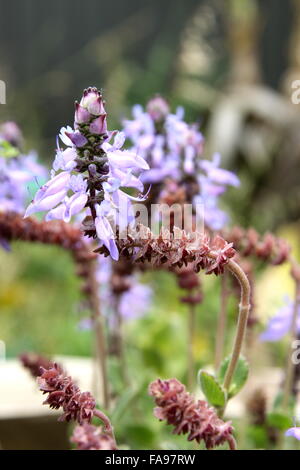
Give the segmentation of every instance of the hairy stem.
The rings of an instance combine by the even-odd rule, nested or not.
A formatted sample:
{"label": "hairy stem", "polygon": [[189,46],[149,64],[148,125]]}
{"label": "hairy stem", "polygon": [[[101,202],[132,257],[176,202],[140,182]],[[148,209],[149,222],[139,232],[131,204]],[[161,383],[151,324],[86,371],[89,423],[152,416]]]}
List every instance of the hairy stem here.
{"label": "hairy stem", "polygon": [[114,432],[114,430],[110,420],[101,410],[97,409],[95,409],[93,415],[94,413],[94,416],[99,418],[103,423],[105,428],[105,430],[112,438],[116,447],[117,447]]}
{"label": "hairy stem", "polygon": [[195,329],[196,311],[195,304],[189,304],[188,317],[187,345],[187,370],[188,374],[187,381],[188,389],[191,391],[194,385],[195,369],[195,365],[193,348],[195,333]]}
{"label": "hairy stem", "polygon": [[227,283],[227,274],[226,270],[221,278],[221,294],[220,298],[221,302],[219,315],[218,318],[216,337],[215,350],[215,361],[214,366],[216,372],[219,368],[222,360],[223,354],[225,334],[226,327],[227,313],[227,302],[228,298]]}
{"label": "hairy stem", "polygon": [[235,438],[233,436],[229,436],[228,439],[229,449],[232,450],[237,450],[237,444]]}
{"label": "hairy stem", "polygon": [[100,301],[98,291],[98,285],[95,274],[95,264],[93,261],[90,263],[89,276],[89,285],[91,292],[90,299],[92,315],[96,340],[96,344],[97,354],[100,364],[101,379],[102,383],[103,397],[103,404],[105,409],[109,409],[109,389],[107,373],[107,361],[106,340],[104,330],[104,324],[102,314],[100,308]]}
{"label": "hairy stem", "polygon": [[123,319],[120,311],[119,304],[119,297],[116,302],[115,312],[116,314],[116,339],[118,343],[117,348],[119,362],[121,375],[124,385],[129,385],[128,373],[127,366],[124,343]]}
{"label": "hairy stem", "polygon": [[298,314],[300,303],[300,285],[299,281],[296,281],[295,286],[295,298],[291,325],[290,332],[290,339],[291,341],[289,350],[288,355],[286,367],[286,376],[284,384],[282,406],[284,410],[288,410],[289,401],[292,389],[293,381],[295,366],[292,360],[291,356],[293,352],[293,348],[292,347],[293,343],[297,338],[297,324]]}
{"label": "hairy stem", "polygon": [[230,362],[225,375],[224,382],[224,386],[225,390],[229,390],[230,385],[236,368],[241,351],[247,325],[247,323],[250,307],[250,284],[246,275],[243,270],[233,259],[228,261],[227,268],[237,279],[240,285],[241,289],[241,295],[239,307],[239,313],[236,334],[233,346],[232,351]]}

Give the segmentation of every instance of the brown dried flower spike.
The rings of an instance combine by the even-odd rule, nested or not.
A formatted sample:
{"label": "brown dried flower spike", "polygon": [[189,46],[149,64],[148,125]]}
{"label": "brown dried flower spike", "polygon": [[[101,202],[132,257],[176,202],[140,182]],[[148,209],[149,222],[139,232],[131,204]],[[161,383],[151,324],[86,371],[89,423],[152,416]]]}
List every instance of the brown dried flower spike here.
{"label": "brown dried flower spike", "polygon": [[227,442],[231,450],[236,450],[236,445],[235,440],[232,434],[233,430],[231,423],[222,421],[217,415],[213,408],[209,407],[206,401],[196,400],[186,390],[184,385],[180,383],[176,378],[166,380],[159,379],[149,385],[149,394],[154,397],[157,407],[154,411],[155,416],[160,420],[164,420],[169,424],[174,426],[173,434],[188,434],[188,441],[196,440],[199,444],[203,440],[207,449],[211,449]]}
{"label": "brown dried flower spike", "polygon": [[23,366],[27,369],[28,369],[32,376],[32,377],[36,378],[42,374],[43,369],[48,369],[53,366],[53,361],[52,361],[46,357],[32,352],[27,352],[29,353],[24,353],[19,356]]}
{"label": "brown dried flower spike", "polygon": [[[207,274],[214,273],[217,275],[223,273],[225,266],[231,258],[235,255],[235,251],[231,243],[227,243],[222,237],[216,236],[211,242],[208,236],[196,232],[192,233],[188,233],[175,227],[172,233],[163,228],[158,236],[154,235],[149,228],[142,225],[138,225],[136,231],[129,233],[127,239],[118,239],[116,240],[120,253],[125,257],[141,263],[147,262],[156,267],[163,265],[170,267],[181,267],[190,263],[194,270],[197,272],[201,269],[205,269]],[[108,251],[104,246],[95,251],[103,254],[108,255]]]}
{"label": "brown dried flower spike", "polygon": [[94,413],[96,403],[90,392],[81,392],[78,386],[73,381],[71,377],[65,376],[60,367],[56,363],[54,366],[48,369],[42,369],[42,375],[36,379],[40,389],[44,394],[48,393],[48,396],[44,403],[55,409],[63,408],[64,414],[58,419],[61,421],[67,421],[74,420],[81,424],[85,422],[90,423]]}
{"label": "brown dried flower spike", "polygon": [[[71,441],[76,443],[79,450],[113,450],[117,449],[113,428],[109,419],[102,411],[96,408],[96,403],[94,398],[90,392],[82,392],[69,375],[68,377],[59,365],[55,364],[47,369],[41,368],[42,375],[37,378],[37,382],[41,391],[45,394],[48,393],[48,396],[44,403],[55,409],[63,408],[64,413],[59,419],[59,421],[76,421],[80,424],[75,428]],[[105,426],[97,427],[91,424],[93,416],[99,418]]]}
{"label": "brown dried flower spike", "polygon": [[70,440],[76,444],[77,450],[117,450],[115,442],[113,438],[109,435],[104,433],[101,427],[97,427],[87,423],[82,424],[75,427],[73,434]]}

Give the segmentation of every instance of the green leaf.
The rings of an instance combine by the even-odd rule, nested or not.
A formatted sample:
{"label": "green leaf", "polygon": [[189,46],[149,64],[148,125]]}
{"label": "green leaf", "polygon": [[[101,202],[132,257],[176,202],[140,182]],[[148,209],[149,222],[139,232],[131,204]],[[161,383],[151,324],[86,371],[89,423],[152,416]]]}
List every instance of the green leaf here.
{"label": "green leaf", "polygon": [[[231,398],[237,394],[241,389],[244,385],[247,380],[249,372],[249,364],[243,356],[240,356],[232,380],[231,384],[229,389],[228,398]],[[227,356],[229,357],[225,358],[220,367],[219,376],[218,376],[220,383],[223,383],[228,366],[232,356]]]}
{"label": "green leaf", "polygon": [[2,141],[0,145],[0,153],[1,157],[7,158],[7,159],[16,157],[20,153],[18,149],[10,144],[10,143],[6,141]]}
{"label": "green leaf", "polygon": [[291,418],[287,415],[282,413],[276,412],[271,412],[267,417],[267,421],[268,425],[277,429],[281,431],[285,431],[286,430],[290,427],[292,426]]}
{"label": "green leaf", "polygon": [[[283,402],[283,395],[282,391],[278,391],[280,392],[276,395],[273,408],[274,410],[278,410],[280,414],[282,412]],[[288,403],[288,408],[291,414],[292,413],[296,405],[296,401],[294,396],[290,395]]]}
{"label": "green leaf", "polygon": [[156,433],[146,424],[128,424],[125,428],[126,437],[130,444],[130,440],[132,444],[139,447],[143,449],[148,448],[154,445],[155,447],[155,443]]}
{"label": "green leaf", "polygon": [[198,377],[201,389],[209,403],[216,407],[221,407],[225,406],[226,400],[226,396],[225,392],[222,387],[214,377],[210,374],[204,371],[199,371]]}
{"label": "green leaf", "polygon": [[264,449],[268,448],[269,444],[269,438],[267,432],[267,431],[264,427],[260,426],[253,426],[253,425],[248,427],[246,431],[248,439],[250,439],[252,442],[255,449]]}
{"label": "green leaf", "polygon": [[136,387],[134,386],[129,389],[124,389],[126,390],[122,393],[115,406],[115,408],[112,414],[112,422],[120,422],[126,413],[128,413],[131,408],[133,404],[138,398],[138,397],[142,389],[144,392],[145,386],[145,384],[143,384],[143,389],[140,387]]}

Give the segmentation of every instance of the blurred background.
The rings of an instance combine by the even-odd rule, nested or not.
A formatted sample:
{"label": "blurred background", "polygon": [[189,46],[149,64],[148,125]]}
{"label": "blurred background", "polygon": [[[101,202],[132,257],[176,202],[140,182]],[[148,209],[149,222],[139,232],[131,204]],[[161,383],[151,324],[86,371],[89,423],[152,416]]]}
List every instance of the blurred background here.
{"label": "blurred background", "polygon": [[[156,93],[160,93],[168,99],[173,109],[178,105],[185,106],[187,122],[197,121],[206,139],[205,156],[209,159],[215,150],[221,153],[223,166],[236,172],[241,180],[241,188],[229,191],[225,198],[233,222],[262,231],[271,230],[287,238],[299,252],[300,184],[300,104],[291,104],[292,82],[300,78],[300,2],[296,0],[179,0],[109,1],[93,0],[11,1],[0,0],[0,79],[6,82],[6,105],[0,105],[0,121],[15,120],[23,130],[27,149],[36,148],[41,160],[50,167],[54,153],[56,136],[60,128],[73,122],[73,101],[80,98],[83,88],[92,85],[102,88],[106,99],[110,129],[119,128],[122,118],[131,116],[131,107],[136,103],[143,104]],[[57,248],[34,246],[16,243],[12,253],[0,252],[0,340],[5,341],[7,357],[15,357],[26,349],[47,354],[89,356],[91,352],[91,331],[79,331],[78,325],[80,318],[78,284],[71,259]],[[178,302],[180,295],[171,276],[161,273],[153,279],[145,278],[154,285],[155,303],[148,315],[127,325],[128,354],[135,370],[140,370],[142,387],[157,375],[181,377],[184,366],[185,338],[177,334],[183,323],[184,309]],[[202,333],[194,347],[199,367],[211,361],[210,352],[213,348],[215,318],[218,311],[218,301],[214,294],[219,287],[215,280],[210,278],[204,282],[207,294],[197,322]],[[261,274],[259,292],[264,292],[256,305],[263,321],[275,311],[284,294],[292,291],[286,268],[274,268],[271,274],[268,269]],[[144,402],[136,412],[139,426],[123,427],[133,448],[157,445],[158,424],[153,419],[145,420],[152,414],[151,405]],[[282,352],[280,347],[265,356],[264,363],[281,365]],[[113,378],[115,366],[111,364],[111,374]],[[180,359],[174,362],[174,354]]]}
{"label": "blurred background", "polygon": [[[178,104],[185,106],[187,119],[200,122],[207,141],[206,152],[208,157],[214,149],[220,151],[227,167],[235,168],[244,180],[244,192],[235,211],[245,224],[258,223],[263,230],[273,228],[286,218],[297,219],[299,215],[300,191],[298,187],[299,154],[298,128],[299,106],[291,104],[292,81],[300,77],[299,35],[300,7],[296,0],[256,0],[221,0],[155,1],[110,1],[53,0],[47,7],[36,0],[6,2],[2,0],[1,4],[0,35],[0,77],[7,85],[7,105],[0,108],[1,119],[15,119],[23,129],[29,146],[37,148],[43,160],[50,162],[55,148],[55,137],[60,127],[73,121],[73,101],[81,96],[82,89],[90,85],[101,87],[106,97],[111,128],[119,126],[122,118],[129,115],[131,105],[138,103],[144,104],[154,93],[162,93],[174,107]],[[258,207],[264,216],[257,221],[254,214]]]}

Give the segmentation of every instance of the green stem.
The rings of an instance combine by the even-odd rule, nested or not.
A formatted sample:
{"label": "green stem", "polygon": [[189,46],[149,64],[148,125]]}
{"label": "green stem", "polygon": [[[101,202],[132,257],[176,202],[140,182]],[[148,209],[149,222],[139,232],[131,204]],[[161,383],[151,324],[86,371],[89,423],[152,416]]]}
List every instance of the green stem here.
{"label": "green stem", "polygon": [[228,391],[237,365],[241,351],[245,335],[250,307],[250,284],[246,275],[240,266],[233,260],[229,260],[227,265],[227,269],[236,277],[240,285],[241,291],[241,296],[240,300],[238,321],[236,333],[231,356],[230,362],[225,375],[223,387]]}
{"label": "green stem", "polygon": [[90,265],[89,274],[90,299],[91,305],[92,317],[94,324],[94,328],[96,340],[96,344],[97,354],[100,364],[100,369],[102,386],[103,396],[103,404],[105,409],[109,409],[109,390],[107,372],[107,361],[106,340],[104,330],[104,323],[102,314],[100,308],[100,300],[98,290],[98,285],[96,280],[95,271],[95,264],[93,260]]}
{"label": "green stem", "polygon": [[283,409],[287,411],[288,409],[290,396],[292,388],[294,373],[295,366],[293,362],[291,357],[293,352],[294,351],[292,347],[293,343],[297,338],[297,324],[298,314],[300,303],[300,283],[296,281],[295,290],[295,299],[294,304],[292,321],[290,330],[290,334],[291,340],[286,367],[286,378],[284,384],[282,405]]}
{"label": "green stem", "polygon": [[221,301],[220,310],[218,318],[216,337],[215,350],[215,362],[214,367],[216,372],[219,369],[223,355],[224,343],[227,315],[227,305],[228,293],[226,284],[227,282],[227,273],[226,270],[221,278]]}
{"label": "green stem", "polygon": [[95,417],[97,417],[103,422],[105,431],[111,436],[114,442],[116,447],[116,441],[114,433],[114,430],[110,420],[101,410],[97,409],[95,409],[93,414],[94,414]]}
{"label": "green stem", "polygon": [[196,313],[195,304],[189,304],[188,319],[187,345],[187,364],[188,378],[187,382],[189,390],[192,390],[194,385],[195,369],[194,353],[193,349],[195,332],[195,327]]}
{"label": "green stem", "polygon": [[117,348],[119,363],[121,375],[124,385],[128,387],[129,383],[126,356],[124,341],[124,334],[123,327],[124,327],[122,315],[120,311],[120,307],[119,296],[117,298],[115,310],[116,316],[116,339],[118,343]]}

